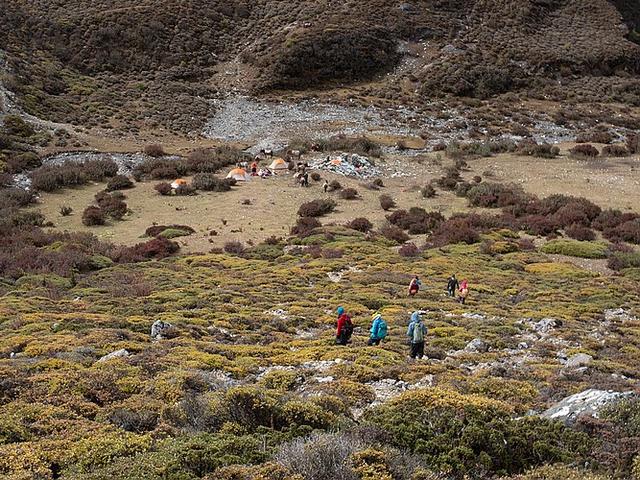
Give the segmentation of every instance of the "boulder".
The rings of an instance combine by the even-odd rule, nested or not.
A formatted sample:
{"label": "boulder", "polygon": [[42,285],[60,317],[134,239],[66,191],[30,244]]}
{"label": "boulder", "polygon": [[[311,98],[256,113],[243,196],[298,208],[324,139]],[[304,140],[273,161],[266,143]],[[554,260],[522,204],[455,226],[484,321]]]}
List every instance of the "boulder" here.
{"label": "boulder", "polygon": [[542,334],[547,333],[556,328],[562,326],[562,321],[552,318],[544,318],[539,321],[532,324],[532,328],[537,332]]}
{"label": "boulder", "polygon": [[486,342],[479,338],[476,338],[469,342],[466,346],[464,350],[466,352],[480,353],[484,353],[489,350],[489,346]]}
{"label": "boulder", "polygon": [[568,368],[575,368],[587,366],[591,364],[594,358],[590,355],[581,353],[572,356],[567,359],[565,365]]}
{"label": "boulder", "polygon": [[618,392],[593,389],[589,389],[579,393],[565,398],[541,414],[540,417],[561,421],[567,425],[573,424],[580,415],[589,415],[594,417],[598,417],[598,412],[604,407],[608,405],[613,404],[633,395],[633,392]]}
{"label": "boulder", "polygon": [[130,356],[130,352],[129,352],[125,349],[120,349],[103,356],[97,361],[99,362],[103,362],[118,358],[125,358],[129,356]]}
{"label": "boulder", "polygon": [[160,320],[156,320],[153,324],[151,328],[151,338],[155,340],[164,339],[171,337],[175,334],[175,327],[171,323]]}

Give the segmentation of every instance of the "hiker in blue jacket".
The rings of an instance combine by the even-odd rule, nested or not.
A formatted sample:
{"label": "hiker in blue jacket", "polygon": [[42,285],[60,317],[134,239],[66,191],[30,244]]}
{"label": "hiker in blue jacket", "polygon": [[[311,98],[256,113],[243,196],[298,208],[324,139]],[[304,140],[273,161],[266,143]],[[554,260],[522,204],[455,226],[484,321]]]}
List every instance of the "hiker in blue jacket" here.
{"label": "hiker in blue jacket", "polygon": [[370,337],[368,341],[369,346],[375,345],[379,345],[382,340],[387,336],[387,323],[382,317],[380,313],[377,312],[372,315],[372,325],[370,331]]}
{"label": "hiker in blue jacket", "polygon": [[414,311],[411,316],[411,320],[407,332],[407,336],[409,337],[411,346],[410,355],[412,359],[416,358],[421,359],[424,355],[424,346],[425,342],[424,338],[427,333],[427,328],[422,320],[419,311]]}

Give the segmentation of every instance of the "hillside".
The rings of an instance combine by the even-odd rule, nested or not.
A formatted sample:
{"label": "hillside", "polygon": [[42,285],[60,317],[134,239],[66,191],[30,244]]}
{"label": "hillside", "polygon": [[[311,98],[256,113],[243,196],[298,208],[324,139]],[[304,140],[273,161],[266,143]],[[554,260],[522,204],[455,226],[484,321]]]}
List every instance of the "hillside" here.
{"label": "hillside", "polygon": [[188,132],[200,129],[211,106],[206,99],[241,92],[281,95],[292,89],[336,101],[346,98],[369,104],[424,106],[441,95],[486,98],[512,91],[523,98],[639,104],[640,48],[637,33],[639,4],[637,0],[610,2],[605,0],[419,1],[399,4],[380,1],[324,2],[231,1],[210,3],[199,0],[149,0],[133,5],[126,1],[3,1],[0,5],[1,49],[6,52],[9,69],[2,82],[19,96],[20,102],[28,112],[49,120],[135,131],[163,127],[173,131]]}

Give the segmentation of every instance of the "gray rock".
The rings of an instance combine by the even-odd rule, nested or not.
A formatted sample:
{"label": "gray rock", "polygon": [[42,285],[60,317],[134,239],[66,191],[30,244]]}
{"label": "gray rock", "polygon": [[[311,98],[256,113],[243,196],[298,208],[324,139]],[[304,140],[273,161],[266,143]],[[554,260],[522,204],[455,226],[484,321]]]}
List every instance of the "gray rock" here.
{"label": "gray rock", "polygon": [[565,364],[566,368],[575,368],[587,366],[591,364],[594,358],[590,355],[581,353],[572,356],[568,358]]}
{"label": "gray rock", "polygon": [[552,318],[544,318],[539,321],[534,323],[533,323],[532,327],[536,332],[541,333],[547,333],[554,329],[559,327],[562,325],[562,321]]}
{"label": "gray rock", "polygon": [[632,395],[634,392],[618,392],[593,389],[589,389],[579,393],[565,398],[541,414],[540,417],[561,421],[568,425],[573,424],[579,415],[589,415],[594,417],[598,417],[598,413],[603,407],[620,401]]}
{"label": "gray rock", "polygon": [[153,324],[151,328],[151,337],[156,340],[169,338],[175,331],[175,327],[171,323],[165,322],[161,320],[156,320]]}
{"label": "gray rock", "polygon": [[125,358],[129,356],[130,356],[130,352],[129,352],[125,349],[120,349],[103,356],[97,361],[99,362],[103,362],[118,358]]}
{"label": "gray rock", "polygon": [[464,350],[466,352],[480,353],[484,353],[489,350],[489,346],[486,342],[479,338],[476,338],[469,342],[466,346]]}

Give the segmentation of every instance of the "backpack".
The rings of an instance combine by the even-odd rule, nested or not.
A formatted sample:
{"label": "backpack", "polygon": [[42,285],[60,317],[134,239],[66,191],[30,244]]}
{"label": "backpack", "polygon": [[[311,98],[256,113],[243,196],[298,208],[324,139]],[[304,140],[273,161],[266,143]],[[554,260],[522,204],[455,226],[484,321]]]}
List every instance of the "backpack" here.
{"label": "backpack", "polygon": [[387,334],[387,329],[388,329],[386,321],[385,321],[381,318],[380,317],[377,333],[377,337],[378,339],[382,339],[386,338]]}
{"label": "backpack", "polygon": [[424,324],[422,322],[419,322],[415,323],[413,328],[412,343],[420,343],[424,341],[424,335],[423,328]]}
{"label": "backpack", "polygon": [[352,333],[353,333],[354,327],[350,316],[346,315],[345,322],[343,329],[347,337],[351,337]]}

